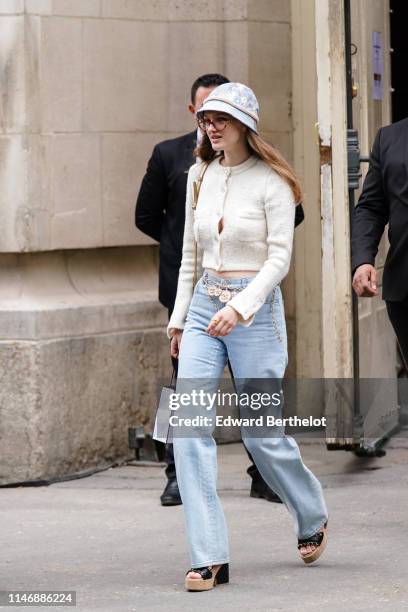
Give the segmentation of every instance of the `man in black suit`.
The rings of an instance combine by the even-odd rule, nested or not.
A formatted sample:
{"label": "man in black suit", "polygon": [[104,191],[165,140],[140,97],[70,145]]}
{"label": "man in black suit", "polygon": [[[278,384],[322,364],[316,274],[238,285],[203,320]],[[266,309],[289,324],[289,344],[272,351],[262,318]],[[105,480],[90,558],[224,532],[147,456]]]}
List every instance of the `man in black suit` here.
{"label": "man in black suit", "polygon": [[408,361],[408,118],[394,124],[381,128],[376,135],[371,154],[369,168],[358,204],[354,212],[352,227],[352,254],[353,288],[359,297],[371,297],[378,295],[376,270],[374,266],[379,243],[383,234],[385,226],[389,222],[388,235],[390,246],[384,267],[382,297],[385,300],[389,318],[394,328],[406,365]]}
{"label": "man in black suit", "polygon": [[[199,132],[196,130],[183,136],[162,142],[155,146],[140,188],[136,206],[135,221],[137,228],[159,242],[159,300],[168,310],[169,318],[173,309],[176,296],[179,270],[181,264],[185,214],[185,203],[188,170],[195,161],[193,154]],[[229,80],[218,74],[206,74],[195,80],[191,92],[191,102],[188,107],[193,116],[213,89]],[[161,505],[179,505],[181,501],[177,483],[172,444],[167,444],[165,450],[166,474],[168,482],[161,497]],[[252,497],[264,498],[270,501],[280,502],[280,498],[266,485],[254,463],[247,470],[252,479],[251,492]],[[296,225],[302,221],[304,217],[302,206],[298,205],[296,211]],[[177,373],[178,360],[172,357],[173,365]]]}

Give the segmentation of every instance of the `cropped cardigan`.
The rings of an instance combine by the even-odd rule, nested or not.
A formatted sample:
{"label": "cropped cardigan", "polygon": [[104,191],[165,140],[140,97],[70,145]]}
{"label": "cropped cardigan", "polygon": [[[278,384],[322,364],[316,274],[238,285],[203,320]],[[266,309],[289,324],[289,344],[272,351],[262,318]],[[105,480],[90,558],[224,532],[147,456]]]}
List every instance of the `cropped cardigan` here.
{"label": "cropped cardigan", "polygon": [[[183,329],[193,292],[194,252],[194,237],[198,244],[198,279],[204,268],[210,268],[218,271],[249,270],[258,272],[247,286],[228,302],[241,316],[241,324],[247,326],[252,323],[255,313],[259,310],[274,287],[280,283],[289,270],[292,248],[294,228],[295,204],[293,193],[287,182],[283,179],[261,159],[253,155],[238,166],[226,167],[221,165],[219,156],[211,162],[205,173],[196,210],[192,211],[193,183],[200,174],[202,163],[195,163],[188,172],[185,224],[182,257],[175,304],[166,333],[170,339],[176,329]],[[220,219],[223,219],[223,228],[220,234],[218,228]]]}

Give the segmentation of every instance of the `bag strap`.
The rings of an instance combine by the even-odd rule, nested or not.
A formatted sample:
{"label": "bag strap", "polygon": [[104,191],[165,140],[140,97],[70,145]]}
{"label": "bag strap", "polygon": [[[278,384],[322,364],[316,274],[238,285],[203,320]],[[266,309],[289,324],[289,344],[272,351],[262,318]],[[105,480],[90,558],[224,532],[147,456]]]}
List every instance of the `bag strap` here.
{"label": "bag strap", "polygon": [[[193,215],[197,207],[199,195],[204,176],[205,173],[209,165],[209,162],[204,162],[198,178],[193,183],[193,198],[192,203]],[[197,281],[197,263],[198,247],[197,242],[194,238],[194,260],[193,283],[193,291]]]}
{"label": "bag strap", "polygon": [[192,209],[195,210],[197,206],[198,202],[198,199],[204,175],[209,165],[209,162],[204,162],[198,178],[194,181],[193,182],[193,196]]}

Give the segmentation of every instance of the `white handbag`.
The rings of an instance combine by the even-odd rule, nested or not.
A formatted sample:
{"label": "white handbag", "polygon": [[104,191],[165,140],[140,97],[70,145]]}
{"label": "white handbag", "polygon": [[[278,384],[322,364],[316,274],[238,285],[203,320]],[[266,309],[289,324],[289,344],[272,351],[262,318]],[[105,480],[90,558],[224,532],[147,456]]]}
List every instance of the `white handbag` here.
{"label": "white handbag", "polygon": [[170,399],[175,390],[175,369],[173,369],[170,385],[162,387],[158,406],[156,412],[153,436],[152,434],[153,439],[165,443],[172,443],[173,439],[172,430],[170,423],[170,417],[172,413],[170,407]]}

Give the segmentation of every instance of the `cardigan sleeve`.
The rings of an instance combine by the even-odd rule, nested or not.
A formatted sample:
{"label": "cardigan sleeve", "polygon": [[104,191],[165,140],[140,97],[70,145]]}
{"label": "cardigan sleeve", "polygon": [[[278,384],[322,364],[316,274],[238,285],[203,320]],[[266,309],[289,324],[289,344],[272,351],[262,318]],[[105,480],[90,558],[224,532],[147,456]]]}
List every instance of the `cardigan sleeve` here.
{"label": "cardigan sleeve", "polygon": [[265,203],[264,207],[267,229],[267,257],[261,269],[246,287],[227,303],[241,315],[241,324],[248,327],[253,321],[254,315],[263,305],[268,295],[282,280],[288,273],[290,265],[294,231],[295,205],[293,193],[288,183],[272,170],[266,181]]}
{"label": "cardigan sleeve", "polygon": [[[193,293],[194,257],[194,232],[193,227],[194,217],[194,213],[192,209],[193,182],[197,177],[197,171],[200,167],[200,164],[194,164],[188,172],[185,211],[185,222],[183,239],[182,260],[179,273],[176,298],[174,308],[167,327],[167,335],[170,339],[173,336],[176,329],[180,330],[184,329],[185,321]],[[197,257],[197,269],[200,265],[199,257]]]}

